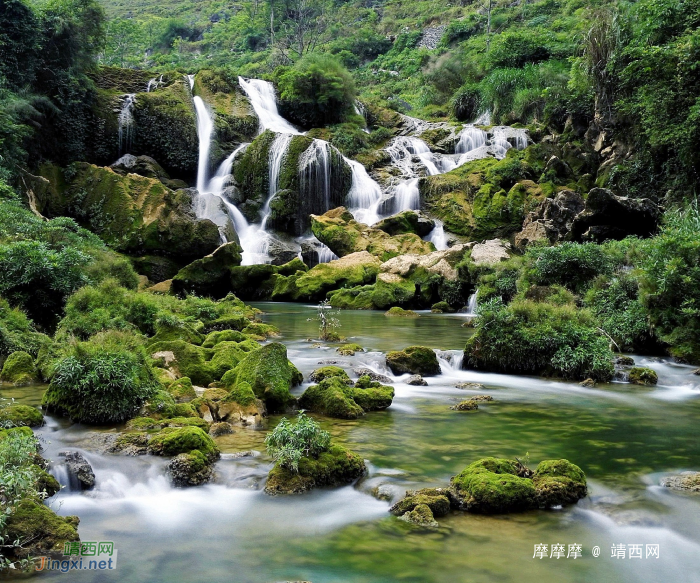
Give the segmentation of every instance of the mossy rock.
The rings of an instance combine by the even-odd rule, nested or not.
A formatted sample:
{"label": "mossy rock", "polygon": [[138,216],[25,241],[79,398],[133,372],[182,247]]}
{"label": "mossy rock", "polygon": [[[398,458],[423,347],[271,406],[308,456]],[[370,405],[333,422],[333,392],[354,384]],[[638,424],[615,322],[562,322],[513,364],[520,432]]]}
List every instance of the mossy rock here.
{"label": "mossy rock", "polygon": [[39,502],[29,499],[24,499],[18,504],[13,513],[9,515],[4,533],[6,540],[11,541],[19,540],[23,542],[22,546],[13,548],[14,558],[21,559],[33,556],[53,556],[62,554],[66,543],[80,540],[77,529],[79,518],[75,516],[61,517],[54,513],[51,509]]}
{"label": "mossy rock", "polygon": [[[231,287],[238,296],[247,300],[271,300],[280,281],[287,281],[289,276],[302,275],[298,272],[305,272],[309,269],[298,257],[286,264],[279,266],[268,264],[264,264],[235,267],[231,269]],[[280,300],[282,296],[277,296],[273,299]],[[288,299],[295,299],[290,296]]]}
{"label": "mossy rock", "polygon": [[345,289],[339,289],[328,293],[328,297],[332,307],[346,309],[368,309],[385,310],[392,307],[400,307],[400,305],[409,305],[416,300],[416,286],[414,282],[405,280],[398,277],[385,278],[381,273],[375,284]]}
{"label": "mossy rock", "polygon": [[158,390],[150,397],[143,407],[141,412],[143,416],[160,419],[172,416],[172,412],[176,404],[174,398],[167,392],[163,390]]}
{"label": "mossy rock", "polygon": [[440,374],[441,370],[435,352],[430,348],[418,346],[411,346],[401,351],[395,351],[389,352],[386,356],[387,364],[394,374],[401,374],[405,373],[418,374],[425,376]]}
{"label": "mossy rock", "polygon": [[283,412],[294,401],[289,390],[304,380],[299,378],[300,374],[287,358],[287,350],[285,346],[279,343],[271,343],[251,352],[233,369],[233,373],[224,381],[227,385],[236,386],[243,382],[249,383],[256,397],[262,400],[271,412]]}
{"label": "mossy rock", "polygon": [[168,388],[168,391],[176,402],[188,402],[197,397],[191,381],[188,377],[183,377],[173,382]]}
{"label": "mossy rock", "polygon": [[296,494],[305,492],[314,488],[339,486],[352,483],[366,473],[366,466],[361,456],[338,445],[332,445],[329,450],[322,453],[316,458],[302,457],[299,463],[299,469],[298,473],[282,467],[277,463],[270,472],[265,487],[265,492],[272,495],[285,494]]}
{"label": "mossy rock", "polygon": [[411,233],[416,234],[421,237],[428,235],[435,226],[435,222],[419,212],[408,210],[384,219],[372,226],[381,230],[392,236],[397,235]]}
{"label": "mossy rock", "polygon": [[149,351],[153,354],[161,352],[172,352],[176,359],[171,363],[171,367],[177,370],[179,376],[185,376],[191,379],[192,383],[198,386],[207,386],[211,383],[218,380],[215,376],[209,364],[209,360],[213,357],[214,353],[212,349],[206,349],[187,342],[183,340],[173,340],[169,341],[158,342],[149,345]]}
{"label": "mossy rock", "polygon": [[342,345],[335,350],[342,356],[354,356],[358,352],[364,352],[364,349],[359,344],[353,343],[348,343]]}
{"label": "mossy rock", "polygon": [[425,504],[417,504],[412,510],[407,512],[400,517],[400,519],[418,526],[432,528],[436,528],[440,525],[434,520],[434,515],[429,506]]}
{"label": "mossy rock", "polygon": [[354,253],[365,251],[377,257],[383,262],[399,255],[410,254],[424,255],[435,251],[435,246],[413,233],[402,234],[393,236],[381,230],[357,222],[346,208],[341,206],[327,212],[321,216],[311,215],[313,234],[337,255],[341,257]]}
{"label": "mossy rock", "polygon": [[171,325],[159,322],[156,326],[156,334],[148,340],[147,345],[152,345],[161,342],[166,342],[180,340],[190,344],[201,345],[205,337],[195,329],[191,324],[180,322],[176,325]]}
{"label": "mossy rock", "polygon": [[155,419],[151,417],[137,417],[132,419],[127,422],[126,427],[128,430],[139,431],[145,431],[153,429],[159,429],[163,427],[165,422],[159,419]]}
{"label": "mossy rock", "polygon": [[36,490],[41,493],[46,493],[46,497],[51,497],[60,492],[61,486],[54,476],[50,474],[45,470],[38,466],[37,466],[35,471],[37,476],[36,486]]}
{"label": "mossy rock", "polygon": [[428,488],[417,491],[407,491],[405,497],[390,507],[390,512],[397,516],[401,516],[407,512],[411,511],[417,506],[422,504],[429,507],[433,516],[441,517],[449,513],[451,506],[448,490],[440,488]]}
{"label": "mossy rock", "polygon": [[400,307],[391,307],[385,314],[385,316],[392,317],[419,317],[420,315],[415,312],[411,310],[407,310]]}
{"label": "mossy rock", "polygon": [[658,375],[654,370],[644,367],[634,367],[629,370],[629,381],[634,384],[647,386],[656,385],[658,382]]}
{"label": "mossy rock", "polygon": [[231,268],[240,265],[242,258],[241,254],[242,249],[237,241],[231,241],[217,248],[213,253],[195,261],[183,268],[173,277],[171,289],[173,293],[182,296],[190,294],[218,298],[222,298],[232,291],[230,272]]}
{"label": "mossy rock", "polygon": [[17,386],[30,384],[37,381],[38,375],[32,356],[26,352],[18,351],[10,354],[5,361],[0,374],[0,381],[4,382],[11,383]]}
{"label": "mossy rock", "polygon": [[235,330],[223,330],[209,333],[202,344],[202,348],[214,348],[218,343],[227,341],[228,342],[242,342],[248,340],[248,337],[242,332]]}
{"label": "mossy rock", "polygon": [[388,408],[391,404],[394,396],[394,389],[389,386],[384,386],[377,382],[373,382],[368,376],[363,383],[358,382],[353,386],[348,385],[347,380],[342,376],[330,376],[307,389],[299,399],[299,407],[331,417],[346,419],[355,419],[363,415],[368,411],[381,410]]}
{"label": "mossy rock", "polygon": [[131,455],[145,455],[148,451],[148,444],[150,439],[149,435],[143,432],[137,432],[133,433],[123,433],[119,435],[110,449],[111,452],[116,453],[121,453]]}
{"label": "mossy rock", "polygon": [[213,467],[212,460],[200,450],[196,449],[190,452],[177,454],[168,464],[167,471],[174,486],[179,487],[199,486],[210,481],[213,476]]}
{"label": "mossy rock", "polygon": [[476,401],[472,399],[467,400],[463,401],[458,404],[454,406],[450,407],[450,409],[458,411],[471,411],[478,410],[478,405]]}
{"label": "mossy rock", "polygon": [[483,458],[471,464],[451,480],[451,486],[453,494],[461,508],[472,512],[483,513],[503,513],[527,510],[537,507],[537,492],[533,481],[528,478],[520,477],[516,462],[511,460],[492,458]]}
{"label": "mossy rock", "polygon": [[441,301],[436,303],[431,306],[431,313],[451,313],[455,311],[446,301]]}
{"label": "mossy rock", "polygon": [[216,460],[219,456],[219,450],[212,438],[201,428],[194,426],[186,426],[182,427],[168,427],[161,430],[151,438],[148,444],[148,450],[152,455],[169,456],[173,456],[183,453],[188,453],[194,450],[198,450],[210,460]]}
{"label": "mossy rock", "polygon": [[225,373],[234,368],[250,353],[260,349],[260,345],[257,342],[247,339],[242,342],[236,342],[226,341],[218,343],[213,349],[214,354],[209,363],[209,367],[215,379],[221,379]]}
{"label": "mossy rock", "polygon": [[258,322],[255,322],[250,324],[243,329],[243,333],[250,336],[255,336],[259,337],[268,338],[274,336],[279,336],[280,332],[278,328],[272,325],[262,323]]}
{"label": "mossy rock", "polygon": [[325,366],[315,370],[309,375],[309,382],[318,383],[328,378],[337,377],[341,379],[345,384],[350,384],[350,379],[346,371],[339,367],[330,365],[331,366]]}
{"label": "mossy rock", "polygon": [[536,491],[538,503],[540,507],[548,508],[575,503],[587,495],[587,486],[585,474],[579,467],[564,459],[558,460],[546,460],[539,463],[532,478]]}
{"label": "mossy rock", "polygon": [[5,424],[9,423],[16,427],[38,427],[44,425],[44,418],[42,413],[37,408],[25,405],[15,404],[0,407],[0,424]]}

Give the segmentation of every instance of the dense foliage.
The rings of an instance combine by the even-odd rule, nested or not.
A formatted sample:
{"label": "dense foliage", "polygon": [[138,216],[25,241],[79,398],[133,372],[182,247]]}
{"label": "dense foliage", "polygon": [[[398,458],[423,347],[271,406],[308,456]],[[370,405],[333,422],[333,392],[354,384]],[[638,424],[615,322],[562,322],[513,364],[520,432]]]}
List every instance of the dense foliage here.
{"label": "dense foliage", "polygon": [[295,423],[290,422],[287,418],[283,418],[273,431],[266,436],[265,441],[268,452],[279,465],[285,468],[296,472],[300,461],[302,457],[315,457],[330,448],[330,434],[324,430],[312,419],[300,412]]}

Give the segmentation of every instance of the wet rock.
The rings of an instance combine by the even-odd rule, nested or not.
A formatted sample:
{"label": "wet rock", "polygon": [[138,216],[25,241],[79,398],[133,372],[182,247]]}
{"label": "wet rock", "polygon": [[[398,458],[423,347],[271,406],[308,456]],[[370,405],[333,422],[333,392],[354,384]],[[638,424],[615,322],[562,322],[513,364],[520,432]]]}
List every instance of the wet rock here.
{"label": "wet rock", "polygon": [[204,454],[197,450],[186,453],[182,453],[173,458],[168,464],[167,471],[174,486],[181,487],[197,486],[209,482],[213,476],[213,466]]}
{"label": "wet rock", "polygon": [[470,390],[482,390],[486,388],[483,384],[471,382],[460,382],[455,385],[457,389]]}
{"label": "wet rock", "polygon": [[393,514],[399,516],[411,511],[419,505],[424,505],[429,507],[433,516],[441,517],[447,515],[451,507],[449,490],[445,488],[426,488],[417,491],[407,490],[405,497],[393,505],[389,511]]}
{"label": "wet rock", "polygon": [[233,427],[230,423],[224,422],[218,422],[212,424],[209,430],[209,435],[213,437],[218,437],[223,435],[227,435],[235,433]]}
{"label": "wet rock", "polygon": [[268,254],[272,258],[271,265],[281,266],[284,265],[298,257],[301,248],[297,243],[291,240],[284,240],[278,237],[270,239],[268,247]]}
{"label": "wet rock", "polygon": [[700,376],[700,368],[697,368],[699,369],[694,370],[692,374],[699,376]]}
{"label": "wet rock", "polygon": [[654,370],[644,367],[634,367],[629,370],[629,382],[635,384],[647,386],[656,385],[658,382],[658,375]]}
{"label": "wet rock", "polygon": [[69,474],[73,478],[80,484],[81,489],[86,490],[93,488],[95,484],[95,475],[93,470],[89,463],[80,452],[64,451],[57,454],[65,459]]}
{"label": "wet rock", "polygon": [[327,378],[336,377],[340,378],[345,384],[351,385],[355,384],[350,379],[347,373],[342,368],[335,366],[327,366],[322,368],[314,370],[308,377],[309,382],[318,383]]}
{"label": "wet rock", "polygon": [[150,439],[150,435],[145,433],[124,433],[126,434],[117,435],[113,441],[108,445],[107,450],[110,453],[119,453],[123,455],[136,456],[148,454],[148,444]]}
{"label": "wet rock", "polygon": [[620,355],[615,358],[614,363],[617,366],[634,366],[635,362],[633,358],[624,355]]}
{"label": "wet rock", "polygon": [[490,402],[494,401],[493,397],[492,397],[488,395],[476,395],[471,397],[470,396],[469,400],[477,402]]}
{"label": "wet rock", "polygon": [[571,229],[572,223],[576,216],[584,210],[585,204],[582,195],[570,190],[560,191],[554,198],[545,198],[535,211],[529,213],[524,221],[522,231],[515,235],[515,246],[522,250],[531,243],[539,241],[547,241],[552,244],[566,239]]}
{"label": "wet rock", "polygon": [[172,280],[171,288],[172,292],[179,295],[192,294],[204,295],[219,298],[226,296],[232,289],[230,279],[230,268],[240,265],[242,248],[235,240],[218,247],[213,253],[191,263],[179,271]]}
{"label": "wet rock", "polygon": [[585,208],[573,221],[571,231],[571,238],[576,241],[587,241],[602,242],[608,239],[619,240],[631,235],[636,235],[642,237],[648,237],[656,231],[661,215],[661,211],[657,205],[649,199],[635,199],[617,196],[609,190],[600,188],[595,188],[590,191],[586,200]]}
{"label": "wet rock", "polygon": [[407,379],[406,384],[416,386],[426,386],[428,385],[427,381],[424,380],[421,375],[412,375]]}
{"label": "wet rock", "polygon": [[34,364],[34,360],[30,354],[22,351],[16,351],[9,355],[4,362],[0,376],[0,381],[12,384],[16,386],[28,385],[38,380],[38,374]]}
{"label": "wet rock", "polygon": [[364,352],[364,350],[359,344],[353,343],[349,343],[341,346],[336,349],[337,352],[343,356],[354,356],[356,352]]}
{"label": "wet rock", "polygon": [[684,472],[678,475],[662,478],[660,482],[661,486],[667,487],[671,489],[693,492],[700,492],[700,472]]}
{"label": "wet rock", "polygon": [[400,307],[393,307],[383,314],[388,317],[419,317],[419,314],[411,310],[407,310]]}
{"label": "wet rock", "polygon": [[440,374],[441,370],[435,352],[430,348],[418,346],[411,346],[401,351],[395,351],[389,352],[386,356],[386,360],[387,364],[394,374],[401,374],[405,373],[418,374],[425,376]]}
{"label": "wet rock", "polygon": [[478,410],[478,403],[471,399],[463,401],[456,405],[450,407],[451,410],[462,411],[467,411]]}
{"label": "wet rock", "polygon": [[585,475],[581,469],[567,460],[561,459],[559,460],[546,460],[539,463],[532,477],[532,480],[536,490],[537,504],[541,507],[548,508],[575,503],[587,495],[587,487]]}
{"label": "wet rock", "polygon": [[355,419],[363,415],[368,411],[382,410],[387,408],[391,405],[394,395],[394,389],[389,386],[384,386],[366,376],[362,377],[352,386],[347,385],[349,380],[341,376],[331,376],[325,378],[316,385],[309,387],[299,399],[299,407],[332,417],[347,419]]}
{"label": "wet rock", "polygon": [[326,366],[330,365],[334,365],[347,364],[346,362],[334,360],[322,360],[317,362],[317,364]]}
{"label": "wet rock", "polygon": [[357,368],[353,370],[354,374],[360,377],[364,376],[368,376],[371,380],[386,384],[390,384],[393,382],[388,376],[377,373],[367,368]]}
{"label": "wet rock", "polygon": [[302,457],[299,463],[298,472],[294,472],[278,464],[270,471],[264,492],[271,495],[286,494],[296,494],[320,487],[332,487],[352,483],[366,473],[366,466],[361,456],[338,445],[332,445],[328,450],[319,454],[317,458]]}
{"label": "wet rock", "polygon": [[592,388],[596,386],[596,382],[593,378],[588,378],[583,381],[579,383],[579,385],[588,388]]}
{"label": "wet rock", "polygon": [[0,427],[8,423],[10,427],[41,427],[44,423],[44,418],[42,412],[35,407],[17,404],[0,407]]}
{"label": "wet rock", "polygon": [[509,249],[509,245],[497,239],[493,239],[480,244],[477,244],[472,247],[471,254],[472,261],[477,265],[493,265],[510,258]]}
{"label": "wet rock", "polygon": [[434,229],[435,225],[434,221],[419,211],[408,210],[384,219],[375,224],[374,227],[383,231],[391,235],[396,235],[410,233],[414,233],[422,237],[426,236]]}
{"label": "wet rock", "polygon": [[402,515],[400,519],[418,526],[425,527],[435,528],[439,527],[438,522],[434,520],[434,516],[428,505],[423,504],[418,504],[413,510]]}

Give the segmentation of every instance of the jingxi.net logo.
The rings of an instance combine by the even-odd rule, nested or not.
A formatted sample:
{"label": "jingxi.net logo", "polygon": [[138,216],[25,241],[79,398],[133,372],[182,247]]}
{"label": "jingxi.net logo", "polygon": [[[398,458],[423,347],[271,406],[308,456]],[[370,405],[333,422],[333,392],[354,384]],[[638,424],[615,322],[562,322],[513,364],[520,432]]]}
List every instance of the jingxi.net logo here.
{"label": "jingxi.net logo", "polygon": [[48,556],[36,557],[36,571],[59,571],[65,573],[70,571],[85,570],[115,570],[117,565],[117,552],[113,542],[103,541],[105,542],[66,542],[64,549],[64,559],[56,559]]}

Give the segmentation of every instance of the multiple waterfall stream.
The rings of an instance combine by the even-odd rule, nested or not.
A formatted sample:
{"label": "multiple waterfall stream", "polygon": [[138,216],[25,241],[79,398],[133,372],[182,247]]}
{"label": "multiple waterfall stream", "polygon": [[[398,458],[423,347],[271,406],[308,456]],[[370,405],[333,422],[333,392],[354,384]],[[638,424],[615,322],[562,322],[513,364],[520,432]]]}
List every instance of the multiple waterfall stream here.
{"label": "multiple waterfall stream", "polygon": [[[504,127],[492,129],[490,142],[487,132],[473,125],[466,125],[458,135],[454,154],[433,153],[427,143],[413,134],[395,137],[386,148],[393,166],[397,168],[401,177],[385,193],[361,163],[344,156],[325,140],[315,139],[299,159],[298,169],[300,188],[305,203],[307,198],[322,202],[325,210],[332,209],[331,188],[334,160],[343,160],[351,168],[352,184],[345,203],[356,220],[371,226],[387,215],[420,208],[419,180],[422,175],[435,175],[448,172],[469,161],[490,156],[501,159],[511,147],[524,148],[528,142],[527,131]],[[193,96],[199,140],[199,158],[197,179],[198,201],[196,207],[199,217],[212,219],[221,228],[222,240],[227,241],[226,215],[234,228],[243,249],[243,264],[269,263],[272,259],[267,251],[274,236],[270,230],[271,202],[278,192],[280,175],[292,137],[303,134],[279,114],[274,87],[269,81],[239,77],[239,82],[259,120],[259,132],[270,130],[276,134],[269,150],[268,171],[269,190],[258,223],[249,224],[241,212],[223,193],[234,182],[229,178],[236,156],[245,145],[241,145],[220,166],[214,177],[210,179],[210,155],[214,129],[212,114],[199,96]],[[437,220],[435,228],[426,238],[439,250],[447,248],[448,243],[442,222]],[[319,250],[318,261],[323,262],[334,259],[335,255],[309,235],[296,240],[298,244],[312,239]],[[429,127],[429,123],[404,116],[411,132],[418,133]],[[357,115],[364,115],[361,104],[356,105]],[[189,76],[190,89],[194,89],[194,76]]]}

